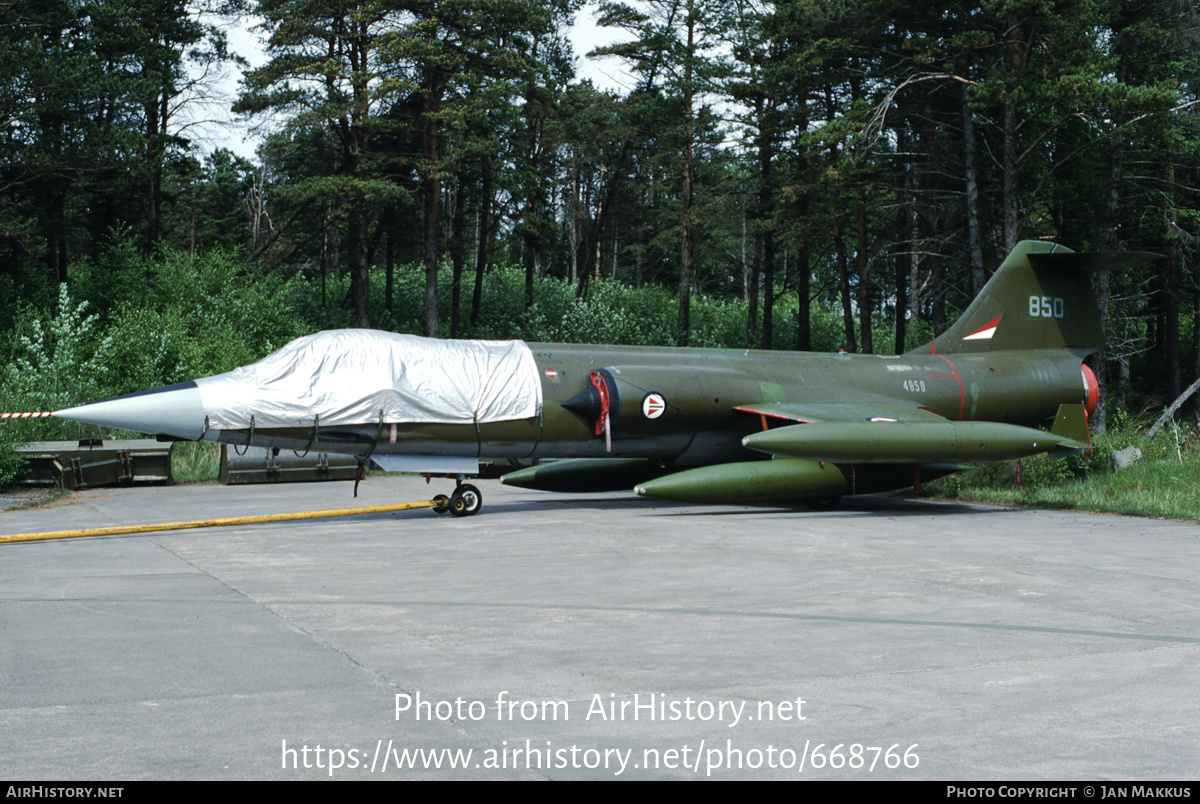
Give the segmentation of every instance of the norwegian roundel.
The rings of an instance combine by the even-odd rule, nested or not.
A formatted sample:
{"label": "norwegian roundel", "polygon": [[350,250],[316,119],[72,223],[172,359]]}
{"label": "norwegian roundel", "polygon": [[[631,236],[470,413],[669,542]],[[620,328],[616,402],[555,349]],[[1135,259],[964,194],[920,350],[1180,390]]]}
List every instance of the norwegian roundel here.
{"label": "norwegian roundel", "polygon": [[664,397],[660,393],[652,392],[645,395],[642,404],[642,411],[645,418],[653,420],[659,418],[665,412],[666,406]]}

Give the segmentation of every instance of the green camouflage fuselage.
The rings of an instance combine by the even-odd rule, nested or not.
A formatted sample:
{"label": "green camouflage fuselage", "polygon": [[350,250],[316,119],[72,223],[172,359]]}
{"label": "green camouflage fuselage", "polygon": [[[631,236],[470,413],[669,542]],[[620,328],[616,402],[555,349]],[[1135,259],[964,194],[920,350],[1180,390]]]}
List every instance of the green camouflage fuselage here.
{"label": "green camouflage fuselage", "polygon": [[[790,403],[801,409],[836,410],[837,406],[866,407],[885,411],[918,407],[951,421],[989,421],[1037,426],[1053,416],[1061,404],[1085,402],[1086,389],[1078,357],[1064,350],[889,356],[550,344],[530,344],[541,378],[543,393],[542,415],[529,419],[478,425],[397,424],[394,442],[390,424],[320,430],[314,445],[312,429],[258,431],[253,438],[254,445],[301,449],[332,449],[369,454],[446,455],[492,459],[642,457],[679,467],[765,457],[742,446],[741,438],[765,428],[761,404]],[[592,371],[606,368],[614,382],[610,425],[611,450],[591,419],[561,406],[589,386]],[[650,419],[641,411],[646,394],[659,393],[666,404],[661,415]],[[237,441],[235,433],[224,432],[220,440]]]}

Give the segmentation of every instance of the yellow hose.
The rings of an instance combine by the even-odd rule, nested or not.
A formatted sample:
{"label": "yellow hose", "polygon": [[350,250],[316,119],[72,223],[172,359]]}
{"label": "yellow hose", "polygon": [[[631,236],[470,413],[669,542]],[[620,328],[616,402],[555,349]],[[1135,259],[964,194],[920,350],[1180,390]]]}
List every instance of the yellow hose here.
{"label": "yellow hose", "polygon": [[445,500],[429,500],[416,502],[304,512],[237,517],[141,525],[117,526],[75,530],[17,534],[0,536],[0,543],[10,543],[127,534],[145,533],[161,531],[242,525],[391,512],[422,508],[435,508],[446,505]]}

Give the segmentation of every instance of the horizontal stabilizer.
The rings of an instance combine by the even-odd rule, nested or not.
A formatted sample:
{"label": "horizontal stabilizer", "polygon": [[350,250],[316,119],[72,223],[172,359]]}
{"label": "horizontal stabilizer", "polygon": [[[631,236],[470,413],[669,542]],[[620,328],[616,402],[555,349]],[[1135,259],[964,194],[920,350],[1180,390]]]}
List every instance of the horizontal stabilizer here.
{"label": "horizontal stabilizer", "polygon": [[1082,404],[1062,404],[1059,409],[1050,431],[1054,435],[1069,439],[1078,446],[1069,446],[1065,444],[1051,452],[1051,458],[1069,457],[1090,448],[1091,443],[1087,412]]}

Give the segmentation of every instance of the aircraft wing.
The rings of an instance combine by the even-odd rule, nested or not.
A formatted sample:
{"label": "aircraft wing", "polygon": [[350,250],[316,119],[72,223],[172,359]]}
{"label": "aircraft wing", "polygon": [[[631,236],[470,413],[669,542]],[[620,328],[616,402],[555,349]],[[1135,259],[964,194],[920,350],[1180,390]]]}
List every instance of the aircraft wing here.
{"label": "aircraft wing", "polygon": [[831,402],[833,403],[766,402],[755,404],[737,406],[736,410],[773,419],[780,419],[807,424],[827,422],[873,422],[886,421],[909,422],[946,422],[945,418],[921,408],[886,404]]}
{"label": "aircraft wing", "polygon": [[740,411],[763,416],[765,426],[769,419],[782,419],[798,423],[782,426],[768,427],[743,439],[744,446],[776,457],[845,463],[910,463],[1006,460],[1059,450],[1079,451],[1088,448],[1088,444],[1068,435],[1008,423],[980,421],[951,421],[921,408],[863,403],[764,403],[737,407]]}

